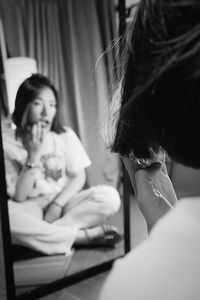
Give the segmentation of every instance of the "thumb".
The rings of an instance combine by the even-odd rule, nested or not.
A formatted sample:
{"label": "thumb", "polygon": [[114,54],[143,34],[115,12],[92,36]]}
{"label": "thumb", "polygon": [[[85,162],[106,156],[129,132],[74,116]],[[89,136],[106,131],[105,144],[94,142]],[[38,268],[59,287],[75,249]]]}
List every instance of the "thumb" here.
{"label": "thumb", "polygon": [[162,163],[158,161],[154,161],[156,162],[151,163],[149,166],[145,168],[146,171],[150,177],[155,177],[162,168]]}
{"label": "thumb", "polygon": [[162,168],[162,163],[157,161],[152,163],[148,167],[144,168],[138,170],[135,175],[137,183],[142,185],[148,182],[151,183],[153,183],[152,182]]}
{"label": "thumb", "polygon": [[[161,162],[156,162],[158,161],[154,162],[150,165],[148,167],[140,169],[136,172],[135,177],[135,184],[136,182],[138,201],[139,201],[142,199],[143,202],[145,198],[146,199],[154,199],[155,195],[154,190],[154,185],[155,179],[160,171],[162,167],[162,166]],[[146,204],[146,200],[145,201]]]}

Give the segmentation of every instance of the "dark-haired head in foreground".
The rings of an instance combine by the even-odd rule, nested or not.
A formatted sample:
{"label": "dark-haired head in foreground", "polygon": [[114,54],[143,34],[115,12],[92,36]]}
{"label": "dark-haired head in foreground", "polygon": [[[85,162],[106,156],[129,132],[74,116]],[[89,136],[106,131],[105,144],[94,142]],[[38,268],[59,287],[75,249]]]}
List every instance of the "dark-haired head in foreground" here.
{"label": "dark-haired head in foreground", "polygon": [[124,65],[119,98],[121,102],[118,122],[116,128],[115,138],[111,150],[125,156],[140,158],[151,158],[153,152],[158,152],[161,147],[167,151],[171,158],[183,164],[197,168],[200,167],[200,145],[199,141],[200,133],[200,0],[141,0],[135,17],[127,31],[127,47],[123,57]]}

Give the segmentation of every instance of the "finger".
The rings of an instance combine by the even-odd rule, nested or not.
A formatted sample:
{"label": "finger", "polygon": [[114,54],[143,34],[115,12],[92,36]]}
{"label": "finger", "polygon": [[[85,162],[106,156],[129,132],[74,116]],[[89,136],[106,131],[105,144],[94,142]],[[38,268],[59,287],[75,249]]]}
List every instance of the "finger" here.
{"label": "finger", "polygon": [[40,141],[41,142],[43,142],[44,141],[45,131],[43,127],[41,127]]}
{"label": "finger", "polygon": [[159,162],[154,162],[149,166],[145,168],[139,170],[135,173],[135,177],[136,187],[138,192],[138,196],[145,197],[148,195],[153,197],[155,196],[154,189],[154,182],[156,178],[162,167],[162,164]]}
{"label": "finger", "polygon": [[40,142],[41,138],[41,133],[42,129],[41,122],[38,122],[37,125],[37,142]]}
{"label": "finger", "polygon": [[36,142],[37,140],[37,125],[35,122],[32,127],[31,132],[33,142]]}
{"label": "finger", "polygon": [[141,169],[136,172],[136,176],[137,176],[139,180],[147,180],[153,182],[160,171],[161,171],[162,167],[162,163],[159,161],[158,161],[151,163],[148,167],[144,168]]}
{"label": "finger", "polygon": [[154,158],[152,162],[160,162],[162,165],[162,171],[166,174],[168,174],[166,166],[166,156],[164,151],[161,151],[157,153]]}
{"label": "finger", "polygon": [[25,131],[26,134],[31,134],[32,132],[32,126],[31,125],[27,125]]}
{"label": "finger", "polygon": [[163,194],[162,194],[156,189],[154,189],[154,192],[157,197],[161,200],[165,202],[170,208],[173,208],[173,205],[165,198]]}

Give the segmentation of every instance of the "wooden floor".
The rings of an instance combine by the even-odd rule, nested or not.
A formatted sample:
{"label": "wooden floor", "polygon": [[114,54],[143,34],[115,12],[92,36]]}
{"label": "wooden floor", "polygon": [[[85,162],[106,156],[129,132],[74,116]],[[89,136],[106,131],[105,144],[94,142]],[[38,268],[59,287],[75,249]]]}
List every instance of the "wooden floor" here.
{"label": "wooden floor", "polygon": [[[67,288],[63,289],[59,291],[42,298],[40,299],[47,300],[97,300],[101,289],[110,271],[107,271],[86,280],[82,281]],[[131,244],[133,248],[146,238],[147,236],[146,224],[134,200],[131,203]]]}

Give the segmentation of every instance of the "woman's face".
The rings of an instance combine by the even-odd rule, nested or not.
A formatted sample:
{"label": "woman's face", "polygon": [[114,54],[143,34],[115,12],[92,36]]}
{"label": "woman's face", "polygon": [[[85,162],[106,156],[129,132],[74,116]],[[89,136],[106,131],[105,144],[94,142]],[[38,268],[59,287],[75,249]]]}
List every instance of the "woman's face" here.
{"label": "woman's face", "polygon": [[28,115],[28,124],[32,126],[34,124],[40,124],[44,131],[50,131],[52,126],[53,121],[55,117],[57,109],[57,102],[55,96],[53,92],[50,88],[46,87],[40,91],[37,97],[30,103]]}

